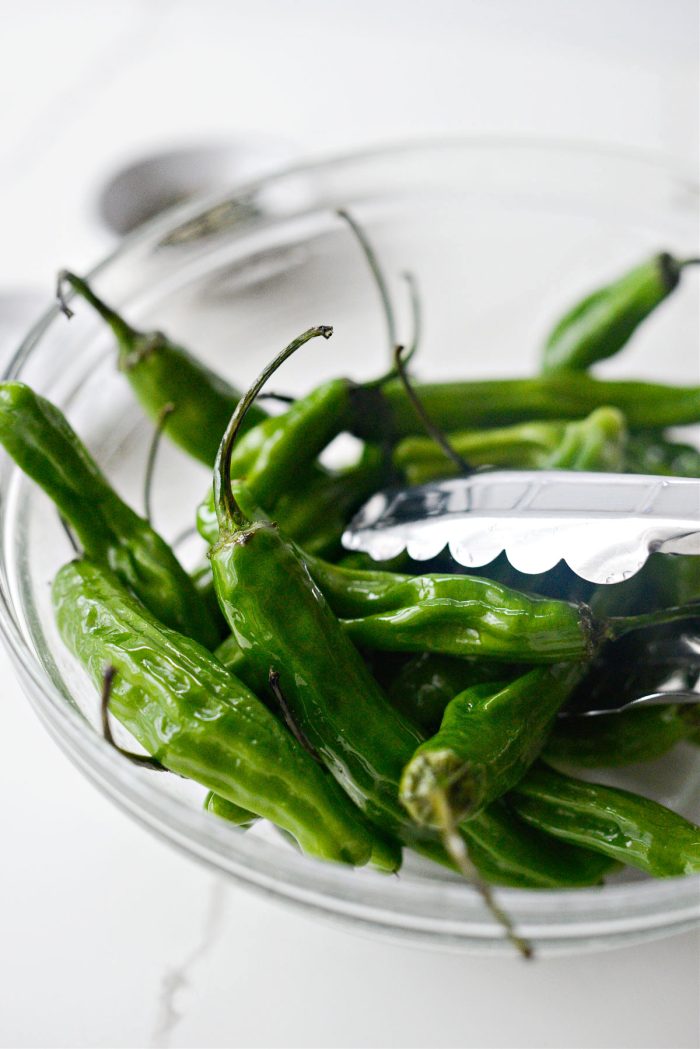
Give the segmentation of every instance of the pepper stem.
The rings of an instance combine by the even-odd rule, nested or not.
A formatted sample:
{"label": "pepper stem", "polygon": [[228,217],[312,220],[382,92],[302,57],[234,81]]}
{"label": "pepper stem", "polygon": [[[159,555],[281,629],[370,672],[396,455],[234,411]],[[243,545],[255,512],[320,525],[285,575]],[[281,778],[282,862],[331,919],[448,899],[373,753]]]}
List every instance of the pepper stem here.
{"label": "pepper stem", "polygon": [[395,349],[394,359],[397,373],[406,391],[407,396],[426,431],[434,442],[438,445],[448,459],[452,461],[462,473],[467,474],[472,473],[472,467],[456,450],[452,445],[445,434],[430,417],[412,385],[406,369],[406,358],[403,357],[404,347],[399,345]]}
{"label": "pepper stem", "polygon": [[267,381],[290,356],[311,339],[320,336],[328,340],[334,332],[331,326],[321,325],[307,330],[295,339],[266,366],[243,397],[239,401],[229,422],[218,449],[214,470],[214,493],[218,519],[220,528],[242,529],[250,522],[239,506],[233,492],[231,473],[231,463],[234,444],[246,414]]}
{"label": "pepper stem", "polygon": [[464,840],[459,832],[445,791],[436,785],[431,792],[430,799],[436,822],[440,828],[444,847],[460,873],[470,882],[481,896],[487,908],[494,918],[502,927],[507,938],[524,958],[529,959],[533,957],[533,948],[529,942],[517,934],[510,918],[495,900],[491,886],[482,879],[471,860]]}
{"label": "pepper stem", "polygon": [[73,316],[73,312],[66,302],[63,285],[67,284],[71,286],[75,292],[88,302],[109,325],[117,338],[122,344],[129,345],[138,338],[140,333],[129,325],[119,314],[96,295],[86,280],[67,270],[63,270],[58,273],[56,293],[59,305],[62,311],[69,319]]}
{"label": "pepper stem", "polygon": [[144,477],[143,502],[145,519],[152,525],[152,490],[153,480],[158,451],[168,418],[175,410],[176,406],[172,403],[167,403],[159,412],[148,453]]}
{"label": "pepper stem", "polygon": [[104,667],[101,697],[101,704],[100,708],[103,736],[107,743],[125,758],[137,765],[156,771],[170,771],[156,759],[146,754],[139,754],[128,751],[117,744],[113,737],[109,720],[109,705],[115,677],[117,672],[113,665],[109,664]]}
{"label": "pepper stem", "polygon": [[681,620],[694,618],[700,616],[700,600],[680,606],[673,606],[648,613],[631,616],[609,618],[606,623],[609,638],[613,640],[635,630],[669,623]]}
{"label": "pepper stem", "polygon": [[392,353],[397,340],[394,312],[386,280],[380,266],[375,252],[365,232],[353,217],[345,209],[338,209],[337,216],[346,222],[354,234],[365,256],[375,282],[382,304],[385,319],[389,348]]}
{"label": "pepper stem", "polygon": [[422,316],[421,301],[415,276],[411,271],[405,271],[402,276],[407,285],[409,293],[413,326],[413,331],[411,344],[403,359],[404,366],[407,366],[417,351],[419,347],[422,336]]}

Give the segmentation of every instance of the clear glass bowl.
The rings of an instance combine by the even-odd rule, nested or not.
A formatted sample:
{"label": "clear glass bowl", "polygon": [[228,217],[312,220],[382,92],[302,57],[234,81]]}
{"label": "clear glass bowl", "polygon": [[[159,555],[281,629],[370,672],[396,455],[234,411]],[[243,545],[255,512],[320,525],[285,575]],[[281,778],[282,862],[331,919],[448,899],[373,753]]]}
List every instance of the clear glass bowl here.
{"label": "clear glass bowl", "polygon": [[[331,343],[305,349],[276,377],[275,388],[298,392],[331,375],[373,376],[386,367],[388,356],[382,315],[364,260],[334,209],[347,206],[367,228],[393,281],[402,338],[408,338],[410,321],[402,270],[415,272],[423,296],[425,337],[417,370],[433,377],[527,374],[537,366],[537,346],[553,316],[583,290],[649,251],[664,247],[683,253],[696,252],[698,189],[682,175],[649,158],[571,146],[476,140],[392,148],[296,168],[245,186],[229,197],[186,205],[131,236],[92,276],[98,289],[139,324],[164,328],[241,386],[292,336],[314,323],[333,323],[336,333]],[[474,891],[449,874],[411,858],[398,879],[323,864],[297,855],[269,826],[244,833],[201,811],[203,791],[191,783],[132,767],[104,743],[97,729],[97,699],[85,676],[63,649],[51,616],[48,585],[57,567],[72,555],[64,533],[45,496],[2,456],[0,486],[0,609],[3,631],[25,690],[53,737],[91,781],[137,819],[180,848],[246,884],[367,931],[463,950],[509,950]],[[20,378],[61,406],[122,494],[138,508],[150,429],[115,363],[111,338],[89,308],[78,302],[72,322],[51,308],[5,370],[5,378]],[[629,873],[599,889],[572,891],[501,891],[502,903],[542,952],[592,949],[687,929],[700,919],[700,878],[653,881]],[[698,282],[688,279],[670,306],[653,317],[623,360],[611,362],[604,371],[697,382]],[[207,473],[172,447],[161,448],[154,497],[156,526],[173,542],[192,526],[193,508],[207,486]],[[622,781],[670,803],[689,816],[700,817],[700,762],[691,748],[678,747],[671,761],[625,772]],[[193,539],[177,542],[184,560],[191,564],[201,553]]]}

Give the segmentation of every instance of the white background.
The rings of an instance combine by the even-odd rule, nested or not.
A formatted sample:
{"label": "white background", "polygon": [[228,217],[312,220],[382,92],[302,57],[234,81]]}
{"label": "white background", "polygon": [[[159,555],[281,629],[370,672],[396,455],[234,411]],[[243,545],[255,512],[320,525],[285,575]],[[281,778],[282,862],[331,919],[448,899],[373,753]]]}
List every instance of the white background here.
{"label": "white background", "polygon": [[[115,167],[144,152],[193,140],[261,134],[288,142],[291,153],[316,153],[423,133],[479,131],[558,136],[663,151],[691,169],[698,166],[698,6],[695,0],[433,0],[429,2],[156,0],[149,2],[0,0],[0,295],[32,288],[48,299],[57,267],[85,268],[110,247],[109,235],[97,223],[94,204],[99,186]],[[603,954],[524,965],[518,961],[457,957],[363,940],[225,884],[155,840],[113,808],[68,765],[27,707],[4,654],[0,654],[2,720],[0,781],[0,1044],[30,1046],[559,1046],[696,1046],[700,1038],[700,940],[696,934]]]}

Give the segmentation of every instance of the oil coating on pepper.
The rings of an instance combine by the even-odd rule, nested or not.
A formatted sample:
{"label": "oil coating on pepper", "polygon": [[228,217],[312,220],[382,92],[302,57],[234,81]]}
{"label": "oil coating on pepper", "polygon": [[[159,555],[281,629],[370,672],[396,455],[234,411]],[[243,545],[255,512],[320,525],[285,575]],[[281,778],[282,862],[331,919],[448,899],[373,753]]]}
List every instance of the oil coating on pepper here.
{"label": "oil coating on pepper", "polygon": [[202,784],[233,805],[268,819],[289,832],[310,855],[356,865],[368,863],[375,849],[384,855],[391,847],[369,826],[341,790],[256,697],[200,645],[162,626],[122,588],[112,574],[83,560],[66,565],[58,573],[52,589],[57,624],[63,640],[99,685],[106,663],[116,668],[110,709],[152,756],[167,768]]}

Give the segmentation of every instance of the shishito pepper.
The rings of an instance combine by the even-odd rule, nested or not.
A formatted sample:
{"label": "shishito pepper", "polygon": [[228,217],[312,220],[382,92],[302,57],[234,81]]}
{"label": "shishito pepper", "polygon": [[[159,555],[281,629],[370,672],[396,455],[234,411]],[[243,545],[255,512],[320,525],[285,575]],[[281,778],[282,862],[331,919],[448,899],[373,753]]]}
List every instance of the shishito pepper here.
{"label": "shishito pepper", "polygon": [[247,405],[272,371],[301,344],[316,336],[330,337],[331,329],[322,327],[308,330],[278,357],[239,404],[222,442],[215,472],[216,503],[220,534],[210,553],[215,585],[220,604],[235,639],[255,673],[265,675],[272,667],[279,675],[279,685],[296,724],[341,785],[369,816],[392,830],[415,836],[415,829],[397,800],[397,787],[405,755],[413,751],[421,739],[415,730],[392,709],[316,587],[299,552],[269,520],[251,520],[242,510],[233,493],[230,477],[231,449]]}
{"label": "shishito pepper", "polygon": [[[608,470],[622,470],[627,437],[624,417],[616,408],[600,407],[581,421],[527,422],[504,428],[463,431],[449,435],[450,446],[474,466],[488,465],[515,468]],[[406,438],[397,445],[393,454],[394,463],[411,485],[420,485],[432,480],[453,476],[459,473],[458,467],[433,440],[423,437]]]}
{"label": "shishito pepper", "polygon": [[483,660],[469,660],[425,652],[412,657],[393,674],[387,688],[387,694],[393,705],[430,736],[437,732],[448,704],[460,693],[472,686],[516,677],[522,671],[516,666]]}
{"label": "shishito pepper", "polygon": [[0,442],[22,470],[44,489],[75,533],[87,556],[113,570],[124,584],[165,624],[213,649],[219,641],[219,631],[211,610],[166,543],[146,520],[137,515],[114,491],[60,411],[22,383],[0,383]]}
{"label": "shishito pepper", "polygon": [[611,357],[621,350],[639,326],[677,287],[683,271],[687,266],[698,263],[699,259],[679,260],[665,251],[647,259],[612,282],[588,295],[561,318],[547,339],[543,353],[542,370],[546,373],[567,370],[584,370],[599,361]]}
{"label": "shishito pepper", "polygon": [[590,716],[572,714],[557,721],[543,751],[545,758],[584,768],[618,767],[630,764],[655,760],[665,754],[677,743],[690,738],[700,729],[700,706],[676,704],[668,704],[635,708]]}
{"label": "shishito pepper", "polygon": [[541,752],[558,711],[568,697],[581,672],[564,663],[546,668],[537,668],[507,683],[492,682],[475,685],[458,694],[447,706],[439,731],[419,747],[404,770],[400,787],[400,799],[413,817],[421,824],[434,825],[436,818],[434,802],[436,789],[442,792],[456,823],[472,816],[503,795],[519,781]]}
{"label": "shishito pepper", "polygon": [[486,578],[456,574],[407,575],[385,571],[343,568],[310,556],[307,560],[310,574],[340,619],[345,633],[358,646],[370,649],[411,652],[431,652],[460,657],[537,664],[588,660],[598,651],[602,643],[638,628],[690,617],[694,607],[661,609],[648,615],[601,619],[594,618],[588,606],[523,593]]}
{"label": "shishito pepper", "polygon": [[[59,274],[59,294],[64,283],[70,285],[77,294],[88,302],[108,324],[117,339],[119,368],[124,373],[143,408],[150,417],[157,420],[168,403],[175,408],[165,423],[164,433],[188,453],[208,466],[213,464],[221,437],[240,396],[239,392],[182,347],[174,343],[161,331],[141,331],[133,327],[118,313],[97,296],[86,280],[68,271]],[[250,427],[263,420],[266,413],[259,406],[253,406],[245,424]],[[62,305],[70,317],[70,312],[61,295]]]}
{"label": "shishito pepper", "polygon": [[508,802],[520,816],[533,826],[565,841],[597,851],[659,877],[700,873],[700,828],[659,803],[624,790],[578,780],[542,765],[532,769],[508,795]]}
{"label": "shishito pepper", "polygon": [[52,593],[57,625],[65,643],[99,684],[106,664],[115,668],[110,710],[160,764],[207,787],[229,803],[270,820],[290,833],[310,856],[363,866],[376,855],[384,866],[390,854],[395,868],[400,863],[398,850],[369,825],[336,784],[246,686],[241,683],[199,644],[164,627],[127,593],[111,573],[85,560],[66,564],[57,574]]}

